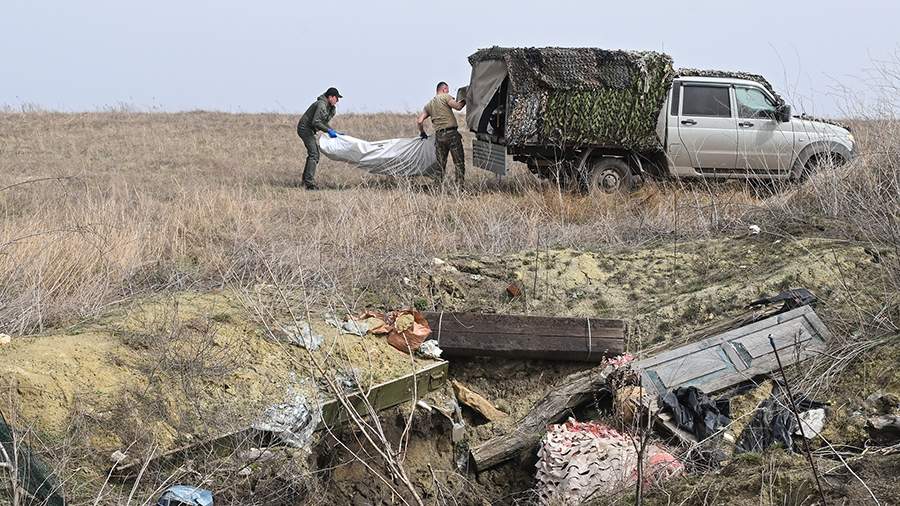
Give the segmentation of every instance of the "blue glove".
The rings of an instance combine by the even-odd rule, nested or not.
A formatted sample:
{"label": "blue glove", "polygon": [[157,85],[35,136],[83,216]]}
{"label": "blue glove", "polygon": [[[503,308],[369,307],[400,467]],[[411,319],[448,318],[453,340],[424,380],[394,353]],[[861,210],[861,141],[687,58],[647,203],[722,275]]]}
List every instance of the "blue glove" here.
{"label": "blue glove", "polygon": [[336,138],[338,134],[334,129],[330,128],[327,131],[328,136],[331,138]]}
{"label": "blue glove", "polygon": [[424,140],[428,138],[428,135],[423,131],[421,132],[419,137]]}

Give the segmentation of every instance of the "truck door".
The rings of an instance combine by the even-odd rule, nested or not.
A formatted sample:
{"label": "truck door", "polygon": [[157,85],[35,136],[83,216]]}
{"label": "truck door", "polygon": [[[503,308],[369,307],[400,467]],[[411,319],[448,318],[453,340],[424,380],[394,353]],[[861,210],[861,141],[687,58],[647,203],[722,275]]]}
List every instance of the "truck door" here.
{"label": "truck door", "polygon": [[713,172],[713,169],[735,169],[737,158],[737,122],[732,112],[730,84],[685,82],[682,85],[682,97],[678,125],[679,136],[684,147],[688,151],[693,167],[703,172]]}
{"label": "truck door", "polygon": [[794,147],[792,126],[792,122],[782,122],[777,119],[775,102],[762,90],[755,87],[735,85],[734,89],[737,108],[738,144],[738,165],[752,174],[787,177],[790,173]]}

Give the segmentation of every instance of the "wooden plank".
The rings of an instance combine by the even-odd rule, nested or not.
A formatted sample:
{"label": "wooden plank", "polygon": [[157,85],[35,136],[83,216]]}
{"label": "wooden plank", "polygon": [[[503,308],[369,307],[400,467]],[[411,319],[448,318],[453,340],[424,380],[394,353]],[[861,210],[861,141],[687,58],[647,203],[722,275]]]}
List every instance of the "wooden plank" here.
{"label": "wooden plank", "polygon": [[489,333],[500,332],[504,333],[538,335],[553,335],[579,337],[591,336],[596,337],[607,335],[613,337],[621,335],[625,330],[625,321],[616,319],[582,318],[539,316],[452,312],[423,312],[434,332],[441,330],[465,330]]}
{"label": "wooden plank", "polygon": [[[421,397],[440,388],[448,381],[448,362],[439,361],[425,367],[417,372],[375,385],[367,390],[367,397],[376,411],[387,409],[412,399],[414,394]],[[195,443],[185,445],[172,449],[152,458],[151,461],[155,466],[183,459],[188,456],[208,458],[214,458],[229,454],[239,447],[264,447],[274,443],[270,433],[248,427]],[[330,399],[321,405],[322,420],[315,430],[321,430],[328,426],[335,426],[345,422],[351,417],[337,399]],[[120,478],[134,477],[141,467],[143,462],[130,462],[116,467],[114,474]],[[348,397],[352,406],[362,415],[366,415],[362,396],[358,393]]]}
{"label": "wooden plank", "polygon": [[[753,378],[758,375],[770,373],[777,367],[768,340],[770,334],[775,338],[783,364],[788,366],[824,351],[825,341],[829,335],[818,330],[824,328],[810,306],[799,308],[693,343],[635,363],[634,368],[642,370],[647,388],[654,388],[659,392],[693,384],[708,394]],[[672,374],[673,364],[678,364],[678,370],[691,371],[705,371],[707,374]],[[720,362],[721,368],[711,364],[711,360]]]}
{"label": "wooden plank", "polygon": [[432,329],[431,338],[437,341],[446,356],[485,356],[599,362],[606,356],[615,355],[624,352],[625,323],[620,320],[467,313],[433,313],[423,313]]}
{"label": "wooden plank", "polygon": [[732,368],[728,362],[722,360],[720,347],[713,347],[697,351],[691,354],[677,358],[659,365],[654,369],[665,385],[674,384],[683,384],[720,371]]}
{"label": "wooden plank", "polygon": [[473,463],[477,472],[487,470],[515,457],[523,451],[533,448],[544,434],[548,424],[558,422],[566,417],[572,409],[590,400],[600,391],[608,391],[606,384],[607,377],[614,369],[610,366],[598,366],[588,370],[576,372],[565,377],[539,401],[535,405],[529,413],[516,424],[511,432],[493,438],[471,449],[469,462]]}

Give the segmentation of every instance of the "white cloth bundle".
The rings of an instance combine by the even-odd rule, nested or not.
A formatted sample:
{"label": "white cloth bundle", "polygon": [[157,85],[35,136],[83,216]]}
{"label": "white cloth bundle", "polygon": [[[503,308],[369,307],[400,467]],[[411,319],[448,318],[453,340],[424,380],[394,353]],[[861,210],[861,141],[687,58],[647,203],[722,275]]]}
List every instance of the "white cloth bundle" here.
{"label": "white cloth bundle", "polygon": [[397,176],[413,176],[433,174],[437,169],[434,137],[428,139],[412,138],[390,139],[370,142],[346,135],[339,135],[334,138],[322,135],[318,142],[321,150],[329,159],[351,163],[362,169],[374,174]]}

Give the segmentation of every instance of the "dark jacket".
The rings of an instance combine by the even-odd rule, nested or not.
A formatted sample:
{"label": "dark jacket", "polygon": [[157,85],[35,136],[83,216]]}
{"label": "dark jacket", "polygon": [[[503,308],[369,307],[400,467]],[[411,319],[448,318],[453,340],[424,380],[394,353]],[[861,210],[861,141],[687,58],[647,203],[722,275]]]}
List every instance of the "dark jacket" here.
{"label": "dark jacket", "polygon": [[306,111],[300,119],[297,126],[298,135],[302,129],[310,132],[321,131],[325,132],[330,128],[329,121],[335,116],[336,108],[329,103],[325,95],[320,95],[317,99]]}

